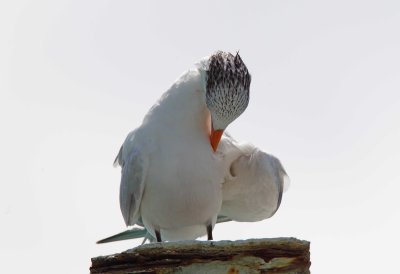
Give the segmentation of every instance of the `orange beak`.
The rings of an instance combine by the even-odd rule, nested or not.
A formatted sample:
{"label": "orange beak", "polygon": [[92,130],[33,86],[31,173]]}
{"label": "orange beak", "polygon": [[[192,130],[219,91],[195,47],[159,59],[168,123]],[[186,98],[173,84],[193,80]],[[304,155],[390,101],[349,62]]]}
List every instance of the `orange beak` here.
{"label": "orange beak", "polygon": [[211,129],[211,133],[210,140],[211,147],[212,147],[214,152],[216,151],[219,143],[223,134],[224,130],[214,130],[212,127]]}

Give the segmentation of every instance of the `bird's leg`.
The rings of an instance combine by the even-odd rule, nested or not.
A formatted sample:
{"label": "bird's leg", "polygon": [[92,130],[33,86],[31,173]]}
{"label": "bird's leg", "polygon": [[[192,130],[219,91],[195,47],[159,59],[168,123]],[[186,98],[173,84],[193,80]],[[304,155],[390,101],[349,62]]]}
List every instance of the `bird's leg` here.
{"label": "bird's leg", "polygon": [[212,226],[213,225],[209,224],[207,226],[207,232],[208,240],[213,240],[212,231]]}
{"label": "bird's leg", "polygon": [[158,242],[162,242],[161,237],[160,231],[156,230],[155,229],[155,233],[157,241]]}

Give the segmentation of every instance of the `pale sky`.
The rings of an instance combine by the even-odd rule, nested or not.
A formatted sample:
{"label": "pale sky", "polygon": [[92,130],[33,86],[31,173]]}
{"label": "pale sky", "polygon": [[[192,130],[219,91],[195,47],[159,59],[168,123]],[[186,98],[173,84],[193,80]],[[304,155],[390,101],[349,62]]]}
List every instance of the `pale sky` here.
{"label": "pale sky", "polygon": [[227,129],[237,140],[250,142],[280,158],[291,179],[291,187],[284,195],[280,210],[270,219],[255,223],[228,223],[215,226],[214,237],[217,241],[269,237],[295,237],[311,242],[312,273],[392,273],[398,266],[400,187],[400,2],[355,0],[317,1],[97,1],[1,1],[0,6],[0,152],[0,261],[2,273],[88,273],[91,257],[119,252],[138,245],[139,241],[129,241],[97,246],[96,241],[125,229],[118,201],[120,170],[112,167],[112,163],[122,143],[129,131],[139,126],[145,113],[178,76],[201,58],[218,50],[239,51],[252,76],[250,104],[245,113]]}

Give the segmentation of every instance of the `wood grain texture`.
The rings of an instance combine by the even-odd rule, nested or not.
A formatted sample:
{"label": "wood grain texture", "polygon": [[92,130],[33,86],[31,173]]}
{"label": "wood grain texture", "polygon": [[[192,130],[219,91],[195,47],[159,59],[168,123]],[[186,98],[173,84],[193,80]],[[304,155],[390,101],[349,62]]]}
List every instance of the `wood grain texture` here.
{"label": "wood grain texture", "polygon": [[217,242],[203,241],[192,241],[176,242],[156,243],[140,246],[121,253],[111,255],[92,258],[92,265],[90,270],[92,274],[99,273],[109,274],[136,273],[233,273],[288,273],[297,274],[309,273],[310,261],[309,242],[300,240],[293,238],[274,238],[272,239],[257,239],[234,241],[221,241]]}

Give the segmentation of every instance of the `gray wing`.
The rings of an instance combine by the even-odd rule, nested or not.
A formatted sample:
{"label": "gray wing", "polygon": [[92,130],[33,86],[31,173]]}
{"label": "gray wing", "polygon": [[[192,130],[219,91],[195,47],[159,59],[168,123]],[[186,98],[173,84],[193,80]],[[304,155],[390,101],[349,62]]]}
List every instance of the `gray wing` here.
{"label": "gray wing", "polygon": [[145,179],[147,171],[148,163],[147,157],[134,145],[134,138],[131,138],[130,134],[120,150],[115,162],[117,162],[122,168],[121,172],[120,195],[120,208],[126,225],[129,226],[136,224],[140,216],[139,210],[145,184]]}

